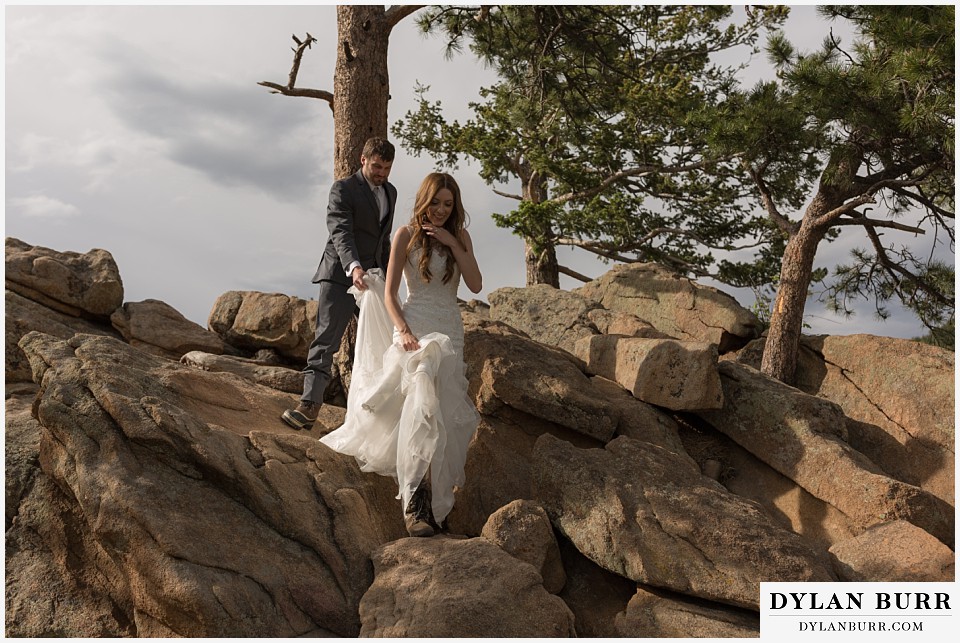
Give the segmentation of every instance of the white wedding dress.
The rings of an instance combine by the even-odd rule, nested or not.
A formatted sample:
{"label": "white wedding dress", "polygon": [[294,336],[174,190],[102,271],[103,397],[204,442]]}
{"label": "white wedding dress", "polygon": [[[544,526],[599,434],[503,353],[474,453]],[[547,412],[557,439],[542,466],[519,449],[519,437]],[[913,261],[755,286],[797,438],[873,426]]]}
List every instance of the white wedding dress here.
{"label": "white wedding dress", "polygon": [[384,305],[384,278],[378,269],[367,272],[368,291],[349,290],[358,299],[360,312],[353,370],[344,425],[320,439],[323,444],[356,458],[362,471],[391,476],[397,481],[404,509],[429,468],[434,519],[441,524],[454,505],[454,488],[463,484],[466,452],[480,418],[468,395],[463,356],[464,331],[456,297],[461,274],[455,265],[453,277],[444,285],[445,259],[437,252],[430,259],[431,282],[422,281],[418,267],[420,249],[412,250],[403,271],[408,294],[403,306],[404,318],[421,345],[417,351],[404,351]]}

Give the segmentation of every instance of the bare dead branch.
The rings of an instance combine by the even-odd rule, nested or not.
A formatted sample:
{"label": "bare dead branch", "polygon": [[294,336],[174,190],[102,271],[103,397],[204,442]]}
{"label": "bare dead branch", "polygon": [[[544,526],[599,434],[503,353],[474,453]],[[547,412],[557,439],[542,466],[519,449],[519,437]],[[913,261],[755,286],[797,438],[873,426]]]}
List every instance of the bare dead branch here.
{"label": "bare dead branch", "polygon": [[836,220],[833,225],[854,225],[887,228],[918,234],[925,234],[925,230],[919,227],[909,226],[892,221],[871,219],[864,216],[848,217],[847,219],[842,217]]}
{"label": "bare dead branch", "polygon": [[294,61],[289,75],[287,87],[292,90],[295,86],[304,50],[311,47],[313,42],[318,41],[307,32],[305,41],[300,41],[295,35],[291,36],[298,46],[294,51]]}
{"label": "bare dead branch", "polygon": [[283,85],[268,81],[262,81],[257,83],[274,91],[270,92],[289,96],[314,98],[327,101],[332,111],[334,95],[329,91],[304,88],[299,88],[295,86],[300,67],[303,54],[306,48],[311,48],[312,43],[318,40],[307,32],[305,39],[301,41],[296,35],[291,35],[297,46],[294,50],[294,58],[287,84]]}
{"label": "bare dead branch", "polygon": [[333,104],[333,95],[330,91],[321,90],[298,88],[288,88],[288,87],[267,81],[262,81],[256,84],[275,90],[271,93],[277,93],[289,96],[314,98],[324,100],[328,102],[332,110]]}

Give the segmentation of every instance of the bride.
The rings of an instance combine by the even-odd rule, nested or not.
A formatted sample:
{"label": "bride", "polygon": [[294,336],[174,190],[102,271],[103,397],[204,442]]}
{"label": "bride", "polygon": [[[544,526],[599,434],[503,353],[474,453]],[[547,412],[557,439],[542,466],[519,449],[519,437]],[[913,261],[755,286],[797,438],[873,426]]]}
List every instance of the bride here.
{"label": "bride", "polygon": [[[411,222],[398,230],[394,238],[385,282],[374,270],[365,277],[366,290],[350,289],[359,300],[360,312],[353,373],[344,425],[320,439],[325,445],[356,458],[362,470],[392,476],[398,482],[407,532],[412,536],[433,536],[454,505],[454,488],[463,483],[467,447],[480,419],[468,396],[463,357],[464,332],[456,295],[461,277],[474,294],[482,290],[482,278],[465,224],[466,216],[457,182],[446,173],[432,173],[425,178],[417,192]],[[398,295],[401,273],[407,287],[407,299],[401,306]]]}

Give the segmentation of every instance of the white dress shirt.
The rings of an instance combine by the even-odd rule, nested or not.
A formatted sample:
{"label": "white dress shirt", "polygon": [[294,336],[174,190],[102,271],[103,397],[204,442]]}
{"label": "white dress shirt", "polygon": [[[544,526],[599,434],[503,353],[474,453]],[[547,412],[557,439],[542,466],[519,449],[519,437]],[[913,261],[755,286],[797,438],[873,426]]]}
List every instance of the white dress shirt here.
{"label": "white dress shirt", "polygon": [[[389,212],[388,200],[383,186],[370,186],[373,192],[380,209],[380,221],[381,225],[387,217]],[[354,261],[346,268],[346,276],[351,277],[354,269],[361,266],[360,262]]]}

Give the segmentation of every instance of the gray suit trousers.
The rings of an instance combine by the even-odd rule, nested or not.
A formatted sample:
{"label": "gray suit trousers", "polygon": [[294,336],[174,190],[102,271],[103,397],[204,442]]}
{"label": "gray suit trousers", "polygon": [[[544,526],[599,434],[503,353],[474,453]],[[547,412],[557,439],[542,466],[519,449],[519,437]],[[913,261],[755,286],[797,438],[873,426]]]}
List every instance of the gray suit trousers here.
{"label": "gray suit trousers", "polygon": [[325,390],[331,378],[332,359],[338,350],[345,330],[350,320],[358,311],[354,296],[347,292],[349,286],[330,281],[321,281],[319,287],[317,326],[314,339],[309,348],[306,367],[303,371],[304,375],[304,387],[301,399],[322,404]]}

